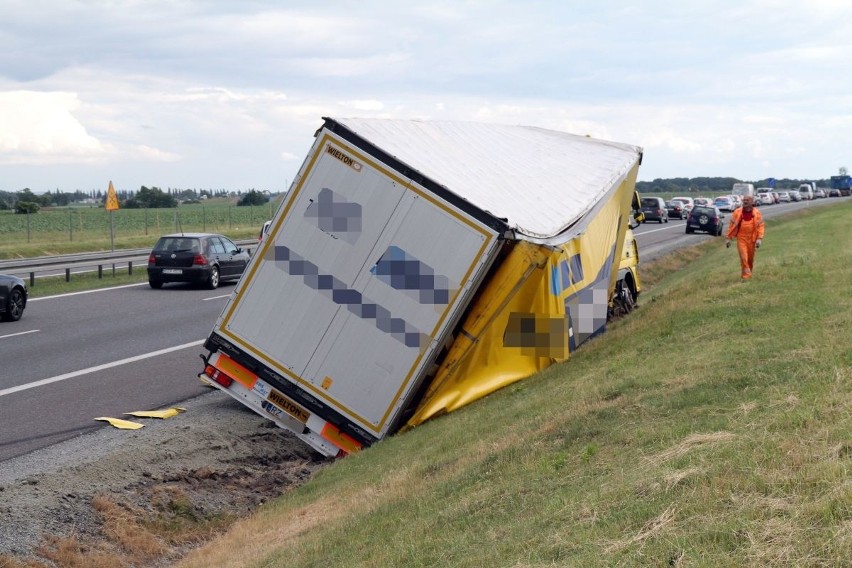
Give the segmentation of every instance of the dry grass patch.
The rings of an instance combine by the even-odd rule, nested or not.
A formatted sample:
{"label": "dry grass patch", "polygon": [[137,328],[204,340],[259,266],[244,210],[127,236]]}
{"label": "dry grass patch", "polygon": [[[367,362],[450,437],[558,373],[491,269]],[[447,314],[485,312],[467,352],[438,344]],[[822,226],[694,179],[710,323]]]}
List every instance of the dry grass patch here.
{"label": "dry grass patch", "polygon": [[132,565],[123,555],[113,551],[109,545],[101,543],[91,544],[80,542],[74,539],[65,538],[47,537],[44,544],[40,546],[38,552],[40,556],[52,562],[57,566],[64,568],[124,568]]}
{"label": "dry grass patch", "polygon": [[607,554],[623,549],[633,544],[641,542],[656,536],[674,521],[676,514],[676,509],[674,505],[670,505],[667,509],[663,511],[660,515],[646,522],[637,534],[615,542],[606,547],[603,551]]}
{"label": "dry grass patch", "polygon": [[255,563],[267,556],[269,544],[274,542],[283,547],[289,546],[297,542],[307,533],[315,529],[325,526],[350,513],[350,507],[336,496],[328,496],[288,512],[286,516],[281,516],[280,507],[269,507],[261,509],[249,518],[242,519],[231,526],[226,535],[191,552],[176,566],[208,568],[221,565],[223,558],[239,558],[243,564]]}
{"label": "dry grass patch", "polygon": [[698,447],[732,441],[737,437],[733,434],[728,432],[719,432],[708,434],[694,434],[687,437],[681,442],[673,447],[651,456],[644,457],[644,461],[646,465],[655,465],[685,455],[693,449]]}
{"label": "dry grass patch", "polygon": [[165,547],[154,534],[143,528],[139,523],[139,519],[144,517],[144,512],[123,503],[118,503],[104,496],[96,496],[92,501],[92,506],[103,519],[103,531],[108,540],[120,548],[126,555],[141,560],[148,561],[161,555],[165,552]]}

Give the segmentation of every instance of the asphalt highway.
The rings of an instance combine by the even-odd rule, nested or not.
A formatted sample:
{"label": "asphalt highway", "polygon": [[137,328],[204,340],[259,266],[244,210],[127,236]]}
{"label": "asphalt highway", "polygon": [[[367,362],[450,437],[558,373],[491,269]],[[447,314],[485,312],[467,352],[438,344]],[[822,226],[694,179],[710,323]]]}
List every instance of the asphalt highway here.
{"label": "asphalt highway", "polygon": [[165,407],[208,391],[195,377],[202,369],[203,340],[207,337],[235,285],[226,284],[215,290],[206,290],[175,283],[155,291],[145,284],[90,292],[31,299],[20,322],[0,324],[0,461],[106,426],[95,417],[129,418],[122,413]]}

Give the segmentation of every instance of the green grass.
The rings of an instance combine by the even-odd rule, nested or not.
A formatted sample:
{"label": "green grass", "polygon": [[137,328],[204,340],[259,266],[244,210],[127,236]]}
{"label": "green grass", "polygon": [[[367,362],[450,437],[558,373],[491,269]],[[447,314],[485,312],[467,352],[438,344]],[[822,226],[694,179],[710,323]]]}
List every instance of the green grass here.
{"label": "green grass", "polygon": [[92,272],[71,275],[70,281],[66,281],[64,276],[37,278],[32,286],[27,278],[29,294],[30,298],[42,297],[110,287],[147,283],[147,273],[145,267],[134,266],[131,274],[129,273],[127,263],[116,263],[114,274],[112,264],[105,264],[100,278],[96,269]]}
{"label": "green grass", "polygon": [[712,239],[691,252],[688,263],[668,260],[668,276],[653,275],[636,312],[587,344],[568,361],[457,411],[333,464],[309,482],[232,527],[231,532],[185,559],[184,566],[508,567],[549,566],[842,566],[852,558],[852,261],[852,241],[847,234],[852,207],[846,203],[767,222],[767,236],[757,258],[754,281],[740,284],[737,254]]}
{"label": "green grass", "polygon": [[257,236],[260,226],[274,214],[278,201],[255,207],[238,207],[227,201],[214,200],[203,204],[185,204],[173,209],[121,209],[112,213],[112,233],[110,227],[110,214],[101,207],[77,207],[45,209],[31,215],[20,215],[7,211],[0,211],[0,259],[23,258],[69,253],[151,247],[160,235],[177,231],[218,232],[235,239]]}

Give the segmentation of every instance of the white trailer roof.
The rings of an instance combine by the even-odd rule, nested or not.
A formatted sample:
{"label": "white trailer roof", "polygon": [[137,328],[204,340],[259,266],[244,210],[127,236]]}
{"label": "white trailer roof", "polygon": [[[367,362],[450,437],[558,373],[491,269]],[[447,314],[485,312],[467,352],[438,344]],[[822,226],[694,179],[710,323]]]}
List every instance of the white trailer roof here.
{"label": "white trailer roof", "polygon": [[383,151],[494,217],[508,220],[508,225],[518,233],[537,239],[545,239],[559,234],[585,215],[612,189],[620,183],[641,157],[641,147],[536,127],[467,122],[342,118],[330,118]]}

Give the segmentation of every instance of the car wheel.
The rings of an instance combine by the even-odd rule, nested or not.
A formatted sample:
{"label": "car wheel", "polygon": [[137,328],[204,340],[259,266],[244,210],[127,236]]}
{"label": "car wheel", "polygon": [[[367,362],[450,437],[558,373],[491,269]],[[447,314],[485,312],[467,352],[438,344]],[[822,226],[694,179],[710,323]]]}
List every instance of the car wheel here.
{"label": "car wheel", "polygon": [[685,234],[691,234],[693,233],[693,229],[687,227],[685,232],[687,233]]}
{"label": "car wheel", "polygon": [[18,288],[14,288],[9,295],[7,299],[6,311],[2,315],[2,319],[6,321],[16,321],[20,320],[23,314],[25,303],[23,292]]}
{"label": "car wheel", "polygon": [[216,265],[212,266],[210,275],[207,281],[207,285],[208,289],[215,289],[218,287],[220,280],[220,276],[219,269]]}
{"label": "car wheel", "polygon": [[149,280],[149,286],[153,289],[161,289],[163,285],[162,281],[153,280]]}

